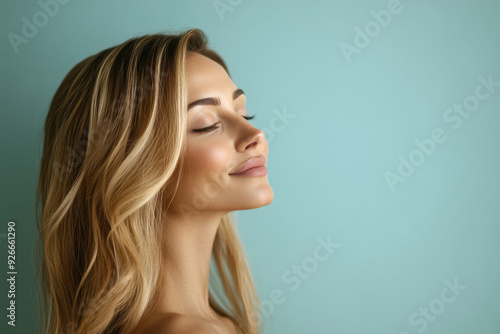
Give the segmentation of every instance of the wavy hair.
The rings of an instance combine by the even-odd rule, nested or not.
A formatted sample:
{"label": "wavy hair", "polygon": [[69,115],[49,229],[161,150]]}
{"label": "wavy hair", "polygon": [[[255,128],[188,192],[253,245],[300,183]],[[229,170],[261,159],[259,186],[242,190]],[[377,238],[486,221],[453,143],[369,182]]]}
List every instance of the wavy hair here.
{"label": "wavy hair", "polygon": [[[129,333],[158,300],[158,285],[160,281],[162,221],[176,191],[182,171],[187,119],[187,97],[185,67],[187,52],[197,52],[217,62],[229,73],[226,64],[218,54],[208,48],[206,35],[200,29],[190,29],[178,34],[153,34],[129,39],[121,44],[104,50],[81,61],[68,72],[53,97],[44,125],[44,138],[35,208],[38,233],[36,255],[39,276],[40,330],[44,333],[68,334]],[[219,313],[232,319],[243,333],[258,334],[259,324],[256,318],[258,299],[241,243],[236,232],[235,220],[230,213],[223,216],[214,241],[212,256],[223,291],[209,291],[209,304]]]}

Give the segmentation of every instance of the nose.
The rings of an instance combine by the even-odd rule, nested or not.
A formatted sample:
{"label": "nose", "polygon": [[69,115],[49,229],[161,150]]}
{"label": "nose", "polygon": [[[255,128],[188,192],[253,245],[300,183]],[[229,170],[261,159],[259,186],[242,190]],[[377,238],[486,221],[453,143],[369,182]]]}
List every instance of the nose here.
{"label": "nose", "polygon": [[243,121],[247,123],[241,127],[237,137],[236,148],[237,151],[242,152],[248,149],[254,147],[254,148],[264,143],[267,143],[264,132],[261,130],[251,125],[248,121],[245,120]]}

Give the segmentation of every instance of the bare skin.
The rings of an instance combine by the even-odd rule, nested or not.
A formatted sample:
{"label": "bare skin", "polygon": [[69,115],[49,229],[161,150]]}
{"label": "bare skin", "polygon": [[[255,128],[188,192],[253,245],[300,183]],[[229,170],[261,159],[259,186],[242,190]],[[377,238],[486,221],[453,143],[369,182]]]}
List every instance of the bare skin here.
{"label": "bare skin", "polygon": [[[207,105],[197,105],[188,110],[187,141],[185,156],[184,174],[166,219],[163,238],[164,249],[163,266],[164,279],[160,284],[163,290],[158,304],[147,317],[142,318],[137,333],[181,333],[186,330],[190,333],[238,333],[236,326],[231,320],[218,314],[209,305],[208,285],[212,247],[218,226],[223,215],[231,211],[252,209],[270,204],[274,196],[266,175],[247,177],[231,175],[241,164],[251,158],[261,155],[265,157],[267,167],[268,144],[262,131],[254,127],[249,120],[242,118],[248,116],[245,106],[246,98],[244,94],[238,96],[233,101],[233,93],[237,88],[222,66],[206,57],[196,53],[189,53],[186,65],[188,104],[203,98],[212,97],[219,98],[221,104],[217,106]],[[193,132],[194,129],[205,128],[215,124],[218,128],[208,132]],[[190,215],[185,213],[185,207],[189,207]]]}

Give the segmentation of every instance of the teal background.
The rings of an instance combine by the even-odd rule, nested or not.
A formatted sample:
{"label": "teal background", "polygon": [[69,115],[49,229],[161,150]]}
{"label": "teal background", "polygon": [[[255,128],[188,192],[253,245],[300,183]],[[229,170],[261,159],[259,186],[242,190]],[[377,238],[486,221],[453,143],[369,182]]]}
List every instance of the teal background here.
{"label": "teal background", "polygon": [[[51,98],[66,73],[83,58],[137,35],[198,27],[208,34],[210,45],[226,59],[235,84],[246,91],[248,114],[257,114],[253,124],[265,130],[270,146],[268,162],[269,180],[276,196],[270,206],[238,212],[238,228],[251,266],[258,292],[266,308],[261,314],[267,333],[411,334],[415,333],[494,334],[500,333],[500,175],[500,86],[455,129],[442,116],[455,104],[463,104],[480,83],[479,76],[500,82],[500,3],[496,1],[400,0],[400,13],[392,15],[391,21],[348,61],[339,47],[343,42],[353,45],[357,27],[362,29],[374,19],[371,12],[387,9],[388,1],[254,1],[220,0],[232,9],[219,16],[212,1],[68,1],[16,54],[6,35],[11,32],[21,35],[22,17],[30,19],[42,9],[36,1],[1,1],[1,112],[0,257],[2,266],[0,333],[35,333],[37,307],[34,289],[32,251],[35,233],[34,200],[42,142],[42,128]],[[414,141],[430,138],[434,128],[441,128],[446,138],[415,170],[392,190],[383,174],[398,173],[399,155],[406,159],[418,148]],[[16,221],[17,269],[16,328],[6,325],[7,289],[7,221]],[[331,254],[321,251],[322,261],[314,257],[319,238],[329,238],[339,245]],[[454,295],[444,282],[456,280],[463,288]],[[302,275],[292,272],[294,264],[302,268]],[[285,113],[291,116],[284,122],[275,119]]]}

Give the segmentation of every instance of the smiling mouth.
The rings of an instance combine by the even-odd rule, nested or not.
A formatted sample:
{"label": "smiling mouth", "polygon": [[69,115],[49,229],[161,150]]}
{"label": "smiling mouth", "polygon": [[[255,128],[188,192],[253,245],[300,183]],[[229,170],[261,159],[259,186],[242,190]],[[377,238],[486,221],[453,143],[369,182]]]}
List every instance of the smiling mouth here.
{"label": "smiling mouth", "polygon": [[[258,172],[262,173],[267,170],[265,166],[266,162],[266,160],[264,156],[263,155],[259,155],[259,156],[251,158],[247,160],[238,167],[234,172],[229,174],[230,175],[243,175],[246,173],[248,174],[253,169],[257,169],[252,173]],[[260,169],[258,168],[261,167]]]}
{"label": "smiling mouth", "polygon": [[250,168],[242,172],[238,173],[228,174],[231,176],[262,176],[267,175],[267,168],[263,165],[259,166],[258,166]]}

